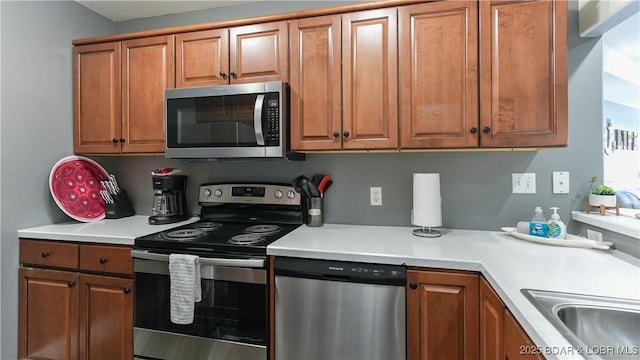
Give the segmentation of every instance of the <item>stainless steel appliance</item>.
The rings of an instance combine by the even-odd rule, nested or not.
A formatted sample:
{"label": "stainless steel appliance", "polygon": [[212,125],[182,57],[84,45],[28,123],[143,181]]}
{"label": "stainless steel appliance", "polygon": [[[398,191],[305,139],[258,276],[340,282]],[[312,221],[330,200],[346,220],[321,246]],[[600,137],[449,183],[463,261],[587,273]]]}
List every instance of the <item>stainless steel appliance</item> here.
{"label": "stainless steel appliance", "polygon": [[191,216],[186,212],[186,198],[187,176],[183,175],[167,175],[165,176],[152,176],[154,193],[152,209],[152,213],[148,220],[149,224],[168,224],[182,221],[187,219]]}
{"label": "stainless steel appliance", "polygon": [[[137,238],[134,243],[135,301],[134,352],[140,359],[267,359],[268,353],[269,325],[267,273],[268,265],[266,246],[304,223],[304,213],[300,195],[288,184],[205,184],[200,186],[199,201],[201,207],[200,222]],[[168,271],[168,258],[171,253],[195,254],[199,256],[202,291],[202,300],[195,305],[194,322],[188,325],[173,324],[170,320],[170,281]]]}
{"label": "stainless steel appliance", "polygon": [[174,89],[166,90],[166,157],[187,159],[200,158],[268,158],[287,157],[293,159],[303,159],[303,154],[288,152],[288,127],[289,123],[288,110],[288,84],[281,82],[264,82],[262,83],[239,84],[209,87]]}
{"label": "stainless steel appliance", "polygon": [[398,266],[289,258],[275,258],[275,265],[275,340],[275,353],[278,360],[318,359],[347,360],[359,359],[402,360],[406,359],[405,292],[406,270],[404,266]]}

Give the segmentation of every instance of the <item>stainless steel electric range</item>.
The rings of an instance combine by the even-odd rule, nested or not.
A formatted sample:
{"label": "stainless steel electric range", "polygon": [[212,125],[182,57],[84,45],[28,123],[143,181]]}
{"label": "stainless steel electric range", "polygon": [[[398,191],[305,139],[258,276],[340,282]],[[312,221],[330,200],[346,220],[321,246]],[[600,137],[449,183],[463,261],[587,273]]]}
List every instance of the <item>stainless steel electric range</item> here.
{"label": "stainless steel electric range", "polygon": [[[199,191],[200,221],[166,231],[136,238],[134,243],[135,303],[134,352],[137,359],[208,359],[213,358],[268,359],[269,324],[268,297],[268,258],[266,254],[266,246],[305,223],[305,204],[300,194],[286,184],[226,183],[201,185]],[[202,292],[202,300],[195,304],[194,322],[185,326],[170,322],[170,283],[168,267],[169,255],[176,253],[199,255]]]}

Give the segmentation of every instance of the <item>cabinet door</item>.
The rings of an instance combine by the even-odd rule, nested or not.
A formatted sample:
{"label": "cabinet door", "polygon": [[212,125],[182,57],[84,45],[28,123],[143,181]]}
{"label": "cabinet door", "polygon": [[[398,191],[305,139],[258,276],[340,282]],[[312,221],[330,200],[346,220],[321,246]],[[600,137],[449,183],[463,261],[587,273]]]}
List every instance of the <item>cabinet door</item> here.
{"label": "cabinet door", "polygon": [[381,149],[398,148],[398,92],[397,88],[398,78],[397,55],[397,9],[381,9],[344,14],[342,27],[343,85],[343,149]]}
{"label": "cabinet door", "polygon": [[446,1],[401,7],[399,11],[400,84],[400,108],[401,148],[454,148],[478,146],[477,37],[477,1]]}
{"label": "cabinet door", "polygon": [[504,323],[504,313],[506,309],[503,303],[483,277],[480,286],[480,359],[490,360],[501,359],[505,359],[504,350],[504,345],[503,336],[505,328]]}
{"label": "cabinet door", "polygon": [[288,81],[288,30],[286,21],[276,22],[230,28],[230,71],[230,83],[242,83],[276,81]]}
{"label": "cabinet door", "polygon": [[80,316],[80,359],[133,359],[133,280],[103,276],[80,274],[80,305],[79,310]]}
{"label": "cabinet door", "polygon": [[504,315],[504,359],[509,360],[544,360],[544,357],[538,353],[537,349],[533,343],[513,316],[508,310],[505,310]]}
{"label": "cabinet door", "polygon": [[477,275],[467,274],[409,270],[407,274],[408,287],[407,292],[407,351],[408,359],[478,359],[479,337],[478,333],[479,323],[479,280]]}
{"label": "cabinet door", "polygon": [[78,273],[52,270],[27,268],[21,267],[19,271],[20,282],[19,287],[19,341],[18,358],[23,359],[78,359],[78,338],[79,334],[78,317]]}
{"label": "cabinet door", "polygon": [[120,81],[120,42],[111,42],[107,43],[79,46],[73,47],[73,65],[74,153],[120,153],[120,145],[116,140],[120,138],[121,130]]}
{"label": "cabinet door", "polygon": [[340,16],[336,15],[295,20],[290,22],[290,59],[291,63],[290,76],[290,141],[292,150],[313,150],[338,149],[342,147],[341,90],[339,85],[341,81],[341,73]]}
{"label": "cabinet door", "polygon": [[530,1],[493,0],[480,2],[480,120],[482,133],[480,141],[481,146],[494,147],[541,146],[565,146],[567,142],[567,23],[567,4],[565,0],[551,1],[544,0]]}
{"label": "cabinet door", "polygon": [[216,29],[187,33],[183,33],[175,35],[176,51],[176,88],[221,85],[228,84],[229,80],[228,76],[229,68],[229,44],[228,29]]}
{"label": "cabinet door", "polygon": [[164,123],[165,113],[164,105],[165,89],[174,87],[175,81],[174,54],[174,42],[173,35],[128,40],[123,42],[122,61],[122,134],[122,152],[128,153],[145,152],[164,152],[164,144],[165,132]]}

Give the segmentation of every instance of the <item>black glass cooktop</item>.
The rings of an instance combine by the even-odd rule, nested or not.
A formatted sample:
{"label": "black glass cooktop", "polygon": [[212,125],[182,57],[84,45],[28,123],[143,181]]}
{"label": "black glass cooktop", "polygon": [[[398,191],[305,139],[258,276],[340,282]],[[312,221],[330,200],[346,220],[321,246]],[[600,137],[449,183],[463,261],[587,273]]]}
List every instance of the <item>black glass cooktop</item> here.
{"label": "black glass cooktop", "polygon": [[242,254],[242,255],[253,254],[265,255],[267,245],[296,229],[301,224],[282,224],[251,222],[232,222],[201,220],[201,221],[164,231],[136,238],[134,244],[137,249],[147,249],[156,252],[170,252],[183,251],[191,253],[209,253]]}

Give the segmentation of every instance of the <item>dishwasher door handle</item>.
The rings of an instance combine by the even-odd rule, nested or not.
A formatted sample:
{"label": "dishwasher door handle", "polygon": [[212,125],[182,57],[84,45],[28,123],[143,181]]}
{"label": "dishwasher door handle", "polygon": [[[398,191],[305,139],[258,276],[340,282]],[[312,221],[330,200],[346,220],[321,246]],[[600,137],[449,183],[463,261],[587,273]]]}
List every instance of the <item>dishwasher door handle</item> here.
{"label": "dishwasher door handle", "polygon": [[[198,261],[200,265],[233,267],[254,268],[263,268],[265,263],[265,259],[250,258],[246,259],[213,258],[199,257]],[[131,250],[131,255],[133,258],[156,261],[169,262],[169,255],[153,253],[143,250]]]}

